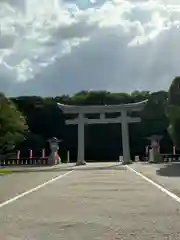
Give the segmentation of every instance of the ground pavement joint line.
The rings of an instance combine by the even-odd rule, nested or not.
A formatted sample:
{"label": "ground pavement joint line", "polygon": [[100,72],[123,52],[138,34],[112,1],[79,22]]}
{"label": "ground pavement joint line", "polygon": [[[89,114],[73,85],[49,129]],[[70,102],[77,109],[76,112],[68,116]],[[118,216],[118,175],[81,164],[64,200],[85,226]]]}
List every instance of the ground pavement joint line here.
{"label": "ground pavement joint line", "polygon": [[70,171],[62,175],[60,175],[56,177],[52,178],[52,179],[47,181],[42,184],[39,185],[34,188],[31,189],[16,196],[8,200],[1,203],[0,204],[0,208],[1,208],[17,200],[18,200],[23,197],[40,189],[47,185],[52,183],[64,177],[73,172],[73,171],[74,170]]}
{"label": "ground pavement joint line", "polygon": [[133,172],[137,175],[140,176],[140,177],[153,185],[161,191],[172,198],[179,203],[180,203],[180,197],[179,197],[170,191],[166,189],[162,186],[158,184],[152,180],[145,176],[139,172],[138,172],[132,168],[130,166],[126,165],[127,169],[128,169]]}

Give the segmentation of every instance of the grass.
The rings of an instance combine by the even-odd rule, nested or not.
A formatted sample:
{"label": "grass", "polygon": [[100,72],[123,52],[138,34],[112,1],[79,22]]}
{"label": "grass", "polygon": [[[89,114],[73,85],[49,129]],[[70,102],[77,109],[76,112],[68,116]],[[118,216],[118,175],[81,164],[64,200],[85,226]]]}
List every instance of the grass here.
{"label": "grass", "polygon": [[0,169],[0,176],[5,175],[12,173],[12,171],[4,169]]}

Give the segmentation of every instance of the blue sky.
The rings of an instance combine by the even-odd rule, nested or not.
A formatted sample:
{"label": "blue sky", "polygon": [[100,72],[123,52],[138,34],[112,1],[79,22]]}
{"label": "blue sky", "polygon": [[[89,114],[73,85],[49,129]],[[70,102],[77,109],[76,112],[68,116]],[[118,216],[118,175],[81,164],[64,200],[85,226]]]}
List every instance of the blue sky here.
{"label": "blue sky", "polygon": [[147,90],[154,91],[162,89],[168,89],[169,85],[174,77],[180,74],[180,56],[179,52],[180,46],[180,2],[176,0],[88,0],[0,0],[0,23],[1,27],[0,44],[0,90],[4,92],[9,96],[26,95],[31,95],[54,96],[64,94],[71,94],[83,90],[105,90],[117,92],[130,92],[136,90]]}

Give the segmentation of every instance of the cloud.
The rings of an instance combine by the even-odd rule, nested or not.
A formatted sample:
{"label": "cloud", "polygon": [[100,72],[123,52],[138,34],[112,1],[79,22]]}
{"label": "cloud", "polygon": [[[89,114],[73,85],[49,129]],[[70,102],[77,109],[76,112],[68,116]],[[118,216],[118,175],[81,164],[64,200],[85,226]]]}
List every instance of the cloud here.
{"label": "cloud", "polygon": [[180,18],[180,5],[178,1],[132,0],[96,0],[92,1],[84,0],[43,0],[39,1],[31,0],[22,1],[18,0],[0,0],[0,21],[1,25],[0,46],[0,87],[7,95],[36,95],[57,95],[65,93],[73,93],[81,90],[98,89],[117,91],[150,90],[167,89],[173,77],[180,74],[178,50],[180,46],[180,36],[179,32]]}

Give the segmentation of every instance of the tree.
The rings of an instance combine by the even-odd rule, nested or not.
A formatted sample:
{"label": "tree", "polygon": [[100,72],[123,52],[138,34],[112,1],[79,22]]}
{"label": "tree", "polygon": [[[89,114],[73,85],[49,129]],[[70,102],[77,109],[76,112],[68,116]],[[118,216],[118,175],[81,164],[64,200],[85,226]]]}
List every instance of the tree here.
{"label": "tree", "polygon": [[167,115],[169,119],[169,124],[168,131],[173,141],[177,148],[180,148],[180,77],[175,77],[169,89],[168,96],[168,100]]}
{"label": "tree", "polygon": [[13,149],[17,144],[21,143],[24,139],[24,135],[28,128],[26,124],[26,121],[24,117],[14,104],[13,102],[9,100],[1,93],[0,96],[0,152],[3,153],[7,152]]}
{"label": "tree", "polygon": [[[172,148],[167,129],[169,122],[166,114],[167,100],[168,92],[162,91],[152,93],[145,91],[135,91],[130,94],[128,93],[114,93],[106,91],[82,91],[72,96],[66,95],[44,98],[36,96],[22,96],[11,99],[22,113],[26,116],[30,132],[27,136],[27,141],[21,146],[23,151],[27,152],[29,147],[33,147],[33,152],[44,144],[48,138],[53,137],[63,140],[60,146],[60,151],[61,157],[66,159],[67,150],[71,151],[70,152],[71,159],[76,160],[77,154],[77,126],[73,125],[74,126],[65,125],[65,120],[64,116],[56,104],[56,102],[72,105],[94,105],[105,104],[110,105],[131,103],[141,101],[148,99],[149,101],[144,110],[140,113],[136,113],[137,117],[140,115],[142,122],[137,124],[130,124],[130,133],[131,151],[132,155],[141,154],[145,151],[145,146],[147,142],[146,138],[154,134],[159,134],[163,136],[164,144],[162,144],[165,152],[169,146],[170,151]],[[85,127],[86,159],[93,160],[101,160],[105,161],[110,159],[115,160],[122,153],[121,134],[121,129],[119,124],[99,125],[89,125]],[[116,114],[111,114],[111,117],[117,117]],[[127,113],[131,116],[133,113]],[[70,118],[70,115],[65,117]],[[77,117],[75,114],[73,117]]]}

